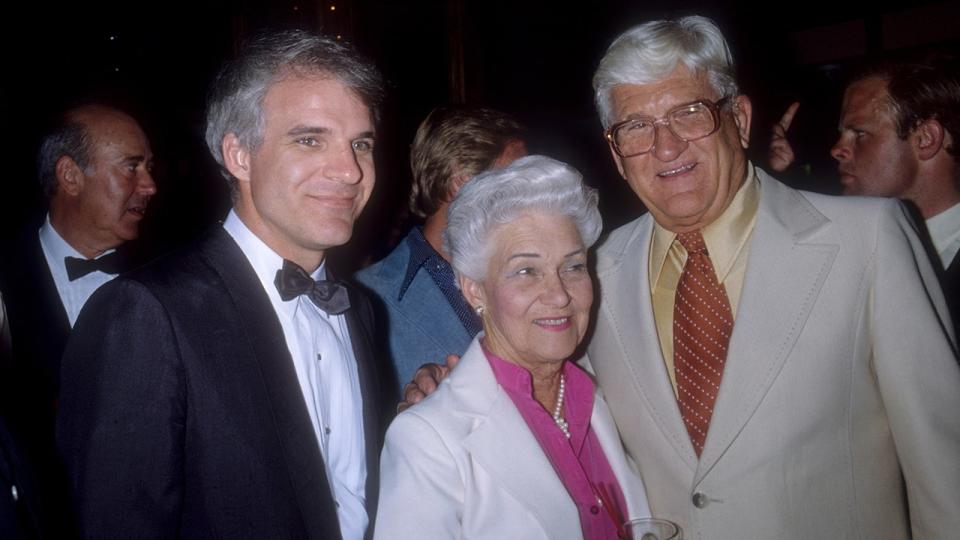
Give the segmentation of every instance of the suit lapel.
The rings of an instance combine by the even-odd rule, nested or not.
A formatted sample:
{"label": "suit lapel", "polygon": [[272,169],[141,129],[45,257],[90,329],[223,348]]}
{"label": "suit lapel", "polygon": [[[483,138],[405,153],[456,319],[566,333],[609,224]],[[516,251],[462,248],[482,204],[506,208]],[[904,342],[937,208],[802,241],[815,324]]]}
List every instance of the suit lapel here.
{"label": "suit lapel", "polygon": [[319,538],[340,538],[339,523],[322,458],[279,320],[253,269],[238,246],[221,227],[216,227],[204,240],[200,247],[201,252],[221,277],[240,319],[247,345],[245,349],[251,351],[251,355],[237,355],[236,362],[253,362],[250,372],[259,372],[269,402],[264,404],[271,412],[277,437],[288,467],[276,474],[286,473],[302,517],[305,531]]}
{"label": "suit lapel", "polygon": [[510,398],[498,385],[478,342],[474,341],[451,377],[456,375],[463,386],[456,389],[477,419],[476,429],[464,439],[463,446],[484,470],[509,494],[534,516],[549,538],[571,538],[571,531],[580,531],[579,515],[575,505],[568,495],[566,489],[543,450]]}
{"label": "suit lapel", "polygon": [[[600,308],[615,328],[619,349],[614,356],[622,358],[634,391],[639,395],[658,427],[679,456],[692,472],[697,466],[697,458],[682,420],[674,391],[665,367],[656,329],[650,292],[649,263],[649,247],[653,230],[653,221],[648,215],[639,222],[633,237],[626,244],[626,249],[606,268],[598,272],[599,281],[603,284]],[[639,313],[633,310],[639,304]]]}
{"label": "suit lapel", "polygon": [[367,299],[352,286],[350,290],[351,307],[345,314],[350,336],[351,343],[357,363],[362,400],[367,474],[365,499],[367,510],[371,520],[371,526],[367,530],[372,531],[373,518],[376,514],[377,495],[379,487],[379,452],[382,445],[383,431],[380,426],[385,425],[385,411],[380,408],[383,403],[377,372],[376,357],[372,349],[373,321],[372,309]]}
{"label": "suit lapel", "polygon": [[750,246],[749,258],[723,378],[706,441],[694,482],[699,482],[718,461],[753,414],[776,378],[802,330],[839,250],[837,244],[819,244],[808,241],[815,233],[829,226],[829,222],[801,194],[784,186],[758,170],[761,183],[761,200]]}

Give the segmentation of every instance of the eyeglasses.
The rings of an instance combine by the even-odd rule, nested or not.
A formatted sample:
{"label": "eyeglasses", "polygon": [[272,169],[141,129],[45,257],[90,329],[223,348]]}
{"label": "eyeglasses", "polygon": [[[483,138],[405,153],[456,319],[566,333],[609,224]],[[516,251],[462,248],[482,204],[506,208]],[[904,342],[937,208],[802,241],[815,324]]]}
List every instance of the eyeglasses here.
{"label": "eyeglasses", "polygon": [[633,117],[613,125],[605,131],[605,137],[612,145],[617,154],[624,158],[631,157],[650,152],[656,145],[656,125],[665,125],[675,137],[685,142],[689,142],[707,137],[717,131],[720,125],[719,112],[731,98],[727,96],[715,102],[703,100],[678,106],[670,110],[661,118],[642,116]]}

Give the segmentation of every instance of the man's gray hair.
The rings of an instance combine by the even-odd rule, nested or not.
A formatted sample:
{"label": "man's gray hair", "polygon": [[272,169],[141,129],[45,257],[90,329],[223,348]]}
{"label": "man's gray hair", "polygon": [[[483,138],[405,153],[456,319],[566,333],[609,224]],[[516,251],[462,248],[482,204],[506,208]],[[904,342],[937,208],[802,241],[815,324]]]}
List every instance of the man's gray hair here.
{"label": "man's gray hair", "polygon": [[61,122],[43,138],[37,157],[38,180],[47,199],[53,198],[58,189],[58,182],[56,174],[56,165],[59,159],[64,156],[70,157],[81,169],[87,172],[91,164],[92,152],[90,137],[86,125],[74,119],[69,114],[64,116]]}
{"label": "man's gray hair", "polygon": [[381,75],[374,65],[349,44],[340,43],[325,36],[301,30],[260,33],[244,43],[238,56],[220,71],[213,84],[208,100],[206,135],[207,147],[234,189],[235,181],[226,169],[222,152],[222,141],[227,134],[234,133],[244,147],[252,151],[257,149],[262,140],[264,127],[263,102],[268,90],[274,83],[287,77],[331,77],[338,80],[354,92],[369,109],[374,123],[378,122],[384,89]]}
{"label": "man's gray hair", "polygon": [[701,16],[689,16],[674,20],[653,21],[631,28],[615,39],[600,62],[593,79],[596,104],[603,127],[607,128],[616,120],[611,109],[610,94],[616,85],[643,85],[653,83],[667,77],[680,63],[694,73],[705,74],[712,87],[722,96],[733,96],[738,94],[738,88],[735,80],[733,59],[728,46],[720,30],[712,20]]}
{"label": "man's gray hair", "polygon": [[596,190],[585,185],[579,172],[565,163],[543,156],[533,155],[519,159],[503,169],[492,170],[479,174],[462,187],[448,209],[448,224],[444,234],[444,242],[455,271],[476,281],[482,280],[485,276],[492,247],[489,243],[491,233],[499,226],[510,222],[522,215],[531,212],[547,212],[569,217],[576,226],[585,247],[593,246],[600,234],[603,224],[598,208],[598,196]]}

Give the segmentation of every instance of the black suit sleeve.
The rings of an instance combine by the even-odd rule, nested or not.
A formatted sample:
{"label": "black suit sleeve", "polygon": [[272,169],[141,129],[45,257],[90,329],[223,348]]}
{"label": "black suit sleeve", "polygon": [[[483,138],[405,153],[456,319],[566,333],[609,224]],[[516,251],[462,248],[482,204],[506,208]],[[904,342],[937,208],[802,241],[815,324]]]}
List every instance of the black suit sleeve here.
{"label": "black suit sleeve", "polygon": [[67,468],[82,536],[86,538],[172,538],[178,535],[183,495],[185,422],[187,416],[183,369],[174,326],[164,308],[154,295],[136,281],[119,279],[103,287],[91,297],[81,313],[63,359],[60,410],[57,426],[58,446]]}

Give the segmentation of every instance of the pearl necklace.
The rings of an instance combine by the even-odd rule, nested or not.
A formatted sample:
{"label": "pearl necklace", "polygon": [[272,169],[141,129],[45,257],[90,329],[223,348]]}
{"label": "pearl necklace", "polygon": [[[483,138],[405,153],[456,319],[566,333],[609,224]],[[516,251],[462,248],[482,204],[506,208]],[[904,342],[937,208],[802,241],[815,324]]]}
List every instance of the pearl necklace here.
{"label": "pearl necklace", "polygon": [[560,380],[560,385],[558,393],[557,400],[552,417],[555,423],[560,429],[568,440],[571,436],[569,430],[568,422],[563,417],[561,414],[565,391],[565,378],[561,373]]}

